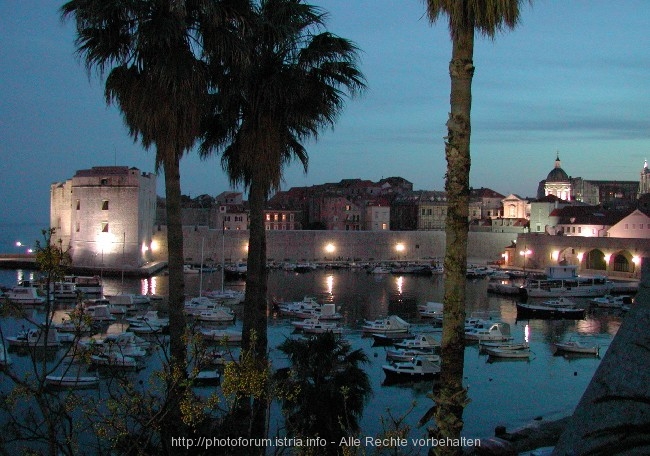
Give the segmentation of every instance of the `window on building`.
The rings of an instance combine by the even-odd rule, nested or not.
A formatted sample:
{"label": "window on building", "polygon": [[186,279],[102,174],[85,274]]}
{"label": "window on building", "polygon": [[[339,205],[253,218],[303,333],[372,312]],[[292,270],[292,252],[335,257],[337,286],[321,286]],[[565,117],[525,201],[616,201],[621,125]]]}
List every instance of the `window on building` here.
{"label": "window on building", "polygon": [[294,214],[291,214],[289,215],[290,221],[294,221]]}
{"label": "window on building", "polygon": [[109,208],[109,201],[107,200],[103,200],[102,203],[102,210],[108,210]]}
{"label": "window on building", "polygon": [[283,220],[281,221],[286,221],[286,214],[282,214],[281,219]]}
{"label": "window on building", "polygon": [[628,230],[629,228],[628,224],[625,224],[625,230]]}
{"label": "window on building", "polygon": [[78,222],[76,222],[75,230],[76,232],[80,232],[80,223]]}
{"label": "window on building", "polygon": [[581,234],[581,227],[578,227],[578,234]]}
{"label": "window on building", "polygon": [[76,200],[76,210],[80,210],[80,200]]}
{"label": "window on building", "polygon": [[279,217],[277,213],[275,214],[274,215],[274,221],[278,221]]}
{"label": "window on building", "polygon": [[101,223],[101,232],[108,233],[109,231],[109,225],[107,221],[105,221]]}
{"label": "window on building", "polygon": [[100,179],[100,185],[108,185],[109,182],[108,178],[104,178]]}
{"label": "window on building", "polygon": [[386,230],[387,229],[387,225],[386,223],[382,223],[381,228],[382,230]]}

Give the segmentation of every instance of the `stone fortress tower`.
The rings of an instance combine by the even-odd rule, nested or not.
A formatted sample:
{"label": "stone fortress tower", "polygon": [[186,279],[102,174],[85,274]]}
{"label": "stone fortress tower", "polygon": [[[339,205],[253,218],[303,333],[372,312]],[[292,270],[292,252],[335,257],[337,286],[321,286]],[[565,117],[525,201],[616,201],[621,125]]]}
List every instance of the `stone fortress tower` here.
{"label": "stone fortress tower", "polygon": [[124,166],[100,166],[77,171],[73,178],[63,182],[59,182],[51,184],[51,200],[50,227],[57,229],[53,241],[61,241],[63,249],[70,248],[74,266],[79,267],[122,269],[137,269],[152,258],[152,243],[154,220],[156,205],[156,175]]}

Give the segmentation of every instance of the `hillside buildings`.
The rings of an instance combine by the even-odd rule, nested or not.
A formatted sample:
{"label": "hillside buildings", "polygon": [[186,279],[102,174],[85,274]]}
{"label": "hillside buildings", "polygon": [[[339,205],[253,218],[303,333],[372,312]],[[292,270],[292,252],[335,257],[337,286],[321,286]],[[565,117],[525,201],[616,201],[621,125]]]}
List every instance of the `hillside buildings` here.
{"label": "hillside buildings", "polygon": [[79,267],[126,269],[136,269],[145,264],[151,257],[153,228],[156,208],[156,175],[124,166],[102,166],[77,171],[71,179],[51,184],[50,193],[51,204],[50,219],[50,226],[56,229],[54,240],[61,242],[63,248],[69,248],[75,265]]}

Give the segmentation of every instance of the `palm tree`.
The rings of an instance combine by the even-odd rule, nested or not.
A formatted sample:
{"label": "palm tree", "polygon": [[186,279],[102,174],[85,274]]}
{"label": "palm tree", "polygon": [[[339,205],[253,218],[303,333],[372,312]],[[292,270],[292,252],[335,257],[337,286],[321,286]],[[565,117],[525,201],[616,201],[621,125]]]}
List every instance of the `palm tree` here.
{"label": "palm tree", "polygon": [[[356,47],[347,40],[323,31],[326,14],[301,0],[261,0],[253,9],[248,27],[242,31],[240,49],[246,56],[240,60],[245,64],[232,66],[225,71],[220,66],[213,74],[218,79],[213,83],[220,89],[214,96],[213,112],[201,148],[204,157],[215,151],[222,152],[222,164],[233,185],[242,185],[249,190],[250,218],[250,232],[245,306],[243,319],[244,347],[250,348],[250,331],[254,329],[257,335],[255,351],[265,357],[267,346],[267,302],[266,241],[263,213],[269,193],[280,187],[284,168],[296,158],[307,171],[308,157],[303,141],[316,137],[323,127],[333,124],[343,107],[345,95],[351,96],[364,88],[363,77],[356,65]],[[224,59],[218,55],[218,63]]]}
{"label": "palm tree", "polygon": [[186,326],[184,317],[183,240],[181,209],[180,161],[182,156],[193,147],[201,133],[201,123],[206,111],[209,84],[207,66],[200,53],[204,37],[209,33],[211,46],[216,47],[215,31],[231,27],[230,5],[238,2],[222,2],[214,0],[70,0],[61,7],[63,19],[74,17],[77,30],[76,47],[89,72],[94,69],[102,76],[106,74],[105,93],[106,103],[118,105],[133,141],[140,141],[145,148],[156,147],[155,169],[164,171],[168,236],[169,302],[171,370],[170,385],[173,391],[186,374],[186,346],[184,335]]}
{"label": "palm tree", "polygon": [[[242,185],[249,190],[250,223],[245,304],[243,316],[243,349],[252,349],[261,360],[266,358],[267,344],[267,298],[266,237],[263,216],[269,192],[280,187],[284,168],[296,158],[307,171],[308,156],[303,141],[315,138],[323,127],[333,125],[344,104],[345,95],[353,95],[364,88],[363,77],[356,65],[356,47],[349,41],[324,31],[325,13],[301,0],[262,0],[254,4],[236,47],[243,55],[235,66],[217,51],[214,55],[207,49],[212,65],[213,85],[220,89],[214,94],[212,112],[201,148],[204,157],[215,151],[222,152],[222,164],[233,185]],[[258,398],[253,403],[252,437],[261,437],[264,433],[267,400]],[[251,334],[255,334],[255,343],[253,347]]]}
{"label": "palm tree", "polygon": [[452,55],[449,67],[451,81],[450,112],[447,123],[448,133],[445,139],[445,151],[447,162],[446,182],[445,186],[449,203],[446,227],[446,249],[444,262],[445,278],[441,376],[440,389],[435,398],[436,402],[435,417],[440,437],[458,438],[463,427],[462,414],[468,398],[462,384],[464,363],[464,339],[465,295],[469,202],[470,140],[471,124],[470,119],[472,78],[474,73],[473,56],[475,31],[492,38],[504,28],[514,29],[519,19],[521,6],[525,0],[426,0],[427,14],[433,24],[443,15],[447,15],[452,44]]}
{"label": "palm tree", "polygon": [[286,419],[287,430],[290,437],[299,438],[324,438],[328,443],[322,454],[337,454],[343,450],[338,444],[342,438],[359,431],[358,419],[361,415],[366,401],[370,397],[371,389],[368,375],[360,365],[368,363],[368,358],[361,349],[351,350],[349,344],[331,333],[327,333],[304,340],[288,339],[279,346],[280,350],[287,354],[292,364],[288,370],[278,372],[276,376],[280,391],[284,391],[283,409]]}

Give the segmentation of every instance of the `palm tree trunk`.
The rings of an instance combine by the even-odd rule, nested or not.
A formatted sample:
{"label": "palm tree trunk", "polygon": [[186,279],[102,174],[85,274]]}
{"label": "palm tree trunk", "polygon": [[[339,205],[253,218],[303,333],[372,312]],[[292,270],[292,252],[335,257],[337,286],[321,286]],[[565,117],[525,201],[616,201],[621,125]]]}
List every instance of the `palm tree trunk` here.
{"label": "palm tree trunk", "polygon": [[168,253],[169,289],[170,349],[173,363],[184,368],[186,361],[186,345],[183,339],[186,325],[185,318],[183,313],[185,288],[184,284],[183,267],[184,258],[183,247],[183,238],[181,214],[181,194],[179,156],[174,153],[164,153],[164,162],[166,205]]}
{"label": "palm tree trunk", "polygon": [[[449,204],[446,225],[446,247],[444,265],[445,274],[444,291],[444,305],[440,389],[435,397],[437,406],[435,414],[438,438],[458,439],[463,428],[462,414],[467,401],[466,391],[463,387],[464,353],[465,349],[464,338],[465,298],[469,202],[471,84],[474,70],[473,63],[473,53],[474,31],[473,27],[468,27],[453,36],[452,59],[450,63],[451,93],[450,99],[451,111],[447,124],[448,132],[445,149],[447,164],[446,189]],[[436,448],[437,454],[462,454],[462,448],[450,446]]]}
{"label": "palm tree trunk", "polygon": [[[254,351],[260,366],[265,366],[267,357],[267,280],[268,274],[266,266],[266,236],[264,222],[264,209],[267,197],[266,186],[254,179],[250,187],[249,197],[250,213],[250,226],[247,268],[246,291],[243,319],[243,330],[242,349]],[[264,438],[266,434],[267,399],[265,392],[261,391],[259,397],[254,399],[252,404],[250,430],[250,438]],[[253,331],[256,338],[251,337]]]}
{"label": "palm tree trunk", "polygon": [[[186,377],[186,345],[184,336],[186,327],[185,317],[183,312],[185,291],[183,269],[184,256],[183,251],[183,238],[181,212],[180,155],[171,150],[159,151],[158,157],[163,157],[163,163],[165,178],[168,254],[169,288],[168,306],[169,318],[170,350],[171,355],[169,376],[167,380],[168,388],[168,413],[164,416],[161,431],[163,447],[170,444],[170,440],[166,436],[185,436],[180,424],[182,421],[181,402],[184,392],[180,386],[180,380]],[[174,451],[179,449],[167,448],[169,450]]]}

